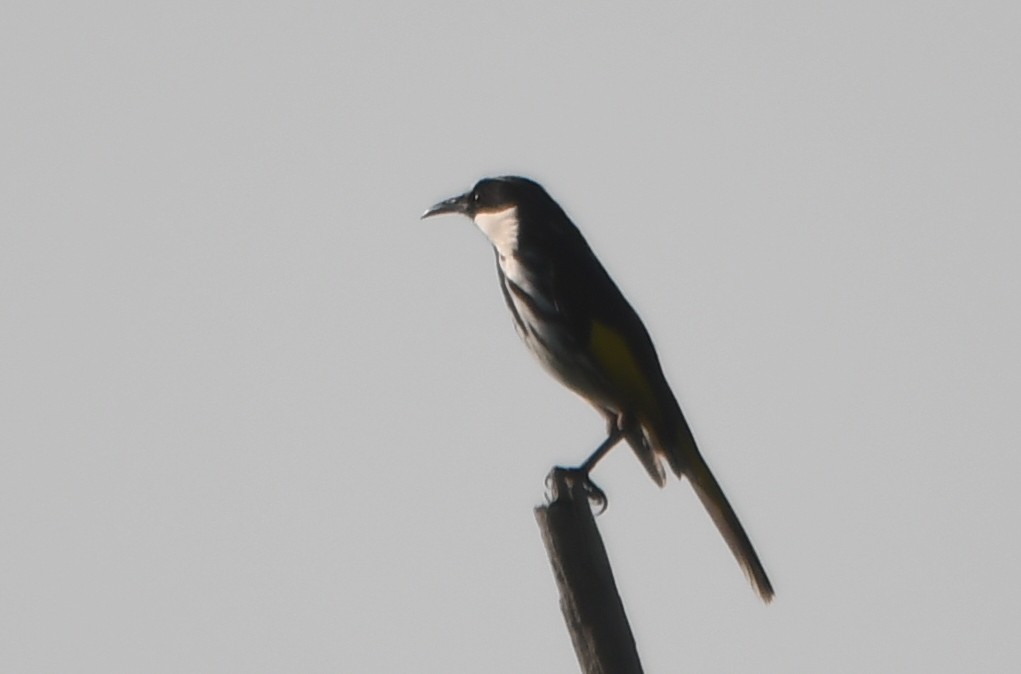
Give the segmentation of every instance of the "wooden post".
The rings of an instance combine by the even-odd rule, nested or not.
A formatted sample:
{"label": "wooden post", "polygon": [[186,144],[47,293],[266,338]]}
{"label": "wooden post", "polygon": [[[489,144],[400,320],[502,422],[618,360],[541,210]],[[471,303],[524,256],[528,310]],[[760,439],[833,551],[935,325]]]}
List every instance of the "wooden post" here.
{"label": "wooden post", "polygon": [[589,503],[589,491],[585,489],[585,479],[576,471],[555,467],[546,479],[551,491],[551,503],[534,509],[561,597],[561,607],[582,671],[586,674],[640,674],[642,670],[633,636],[613,578],[611,567]]}

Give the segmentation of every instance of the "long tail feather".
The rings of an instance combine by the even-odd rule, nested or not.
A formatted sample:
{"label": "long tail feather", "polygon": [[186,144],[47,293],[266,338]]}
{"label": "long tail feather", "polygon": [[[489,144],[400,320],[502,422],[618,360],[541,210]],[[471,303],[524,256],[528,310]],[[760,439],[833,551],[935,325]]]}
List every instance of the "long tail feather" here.
{"label": "long tail feather", "polygon": [[741,567],[764,602],[770,602],[774,595],[774,590],[762,564],[750,540],[738,518],[708,466],[697,451],[685,456],[686,462],[683,472],[690,480],[696,493],[710,515]]}

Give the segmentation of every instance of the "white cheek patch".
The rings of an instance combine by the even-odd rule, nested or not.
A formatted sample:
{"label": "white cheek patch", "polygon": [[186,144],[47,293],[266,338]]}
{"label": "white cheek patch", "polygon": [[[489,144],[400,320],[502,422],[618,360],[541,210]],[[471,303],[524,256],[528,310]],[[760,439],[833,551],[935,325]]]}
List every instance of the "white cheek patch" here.
{"label": "white cheek patch", "polygon": [[476,214],[473,221],[487,237],[501,256],[507,257],[512,255],[516,251],[519,225],[516,205],[500,211]]}

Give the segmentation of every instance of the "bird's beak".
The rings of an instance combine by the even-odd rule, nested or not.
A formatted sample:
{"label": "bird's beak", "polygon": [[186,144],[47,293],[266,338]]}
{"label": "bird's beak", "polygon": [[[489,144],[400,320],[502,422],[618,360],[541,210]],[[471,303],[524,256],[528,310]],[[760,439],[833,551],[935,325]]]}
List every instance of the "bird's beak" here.
{"label": "bird's beak", "polygon": [[451,213],[457,213],[465,215],[469,215],[469,211],[468,207],[469,201],[469,194],[464,194],[459,196],[453,197],[438,203],[426,210],[421,217],[423,219],[437,215]]}

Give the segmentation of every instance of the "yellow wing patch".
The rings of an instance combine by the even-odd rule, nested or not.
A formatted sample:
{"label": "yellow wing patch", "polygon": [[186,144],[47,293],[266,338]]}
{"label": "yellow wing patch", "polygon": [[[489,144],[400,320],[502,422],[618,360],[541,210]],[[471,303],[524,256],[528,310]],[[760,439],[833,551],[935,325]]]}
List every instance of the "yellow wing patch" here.
{"label": "yellow wing patch", "polygon": [[648,380],[630,348],[622,335],[605,324],[595,321],[591,325],[589,348],[592,355],[609,381],[623,401],[631,406],[643,416],[657,418],[658,414],[658,405]]}

